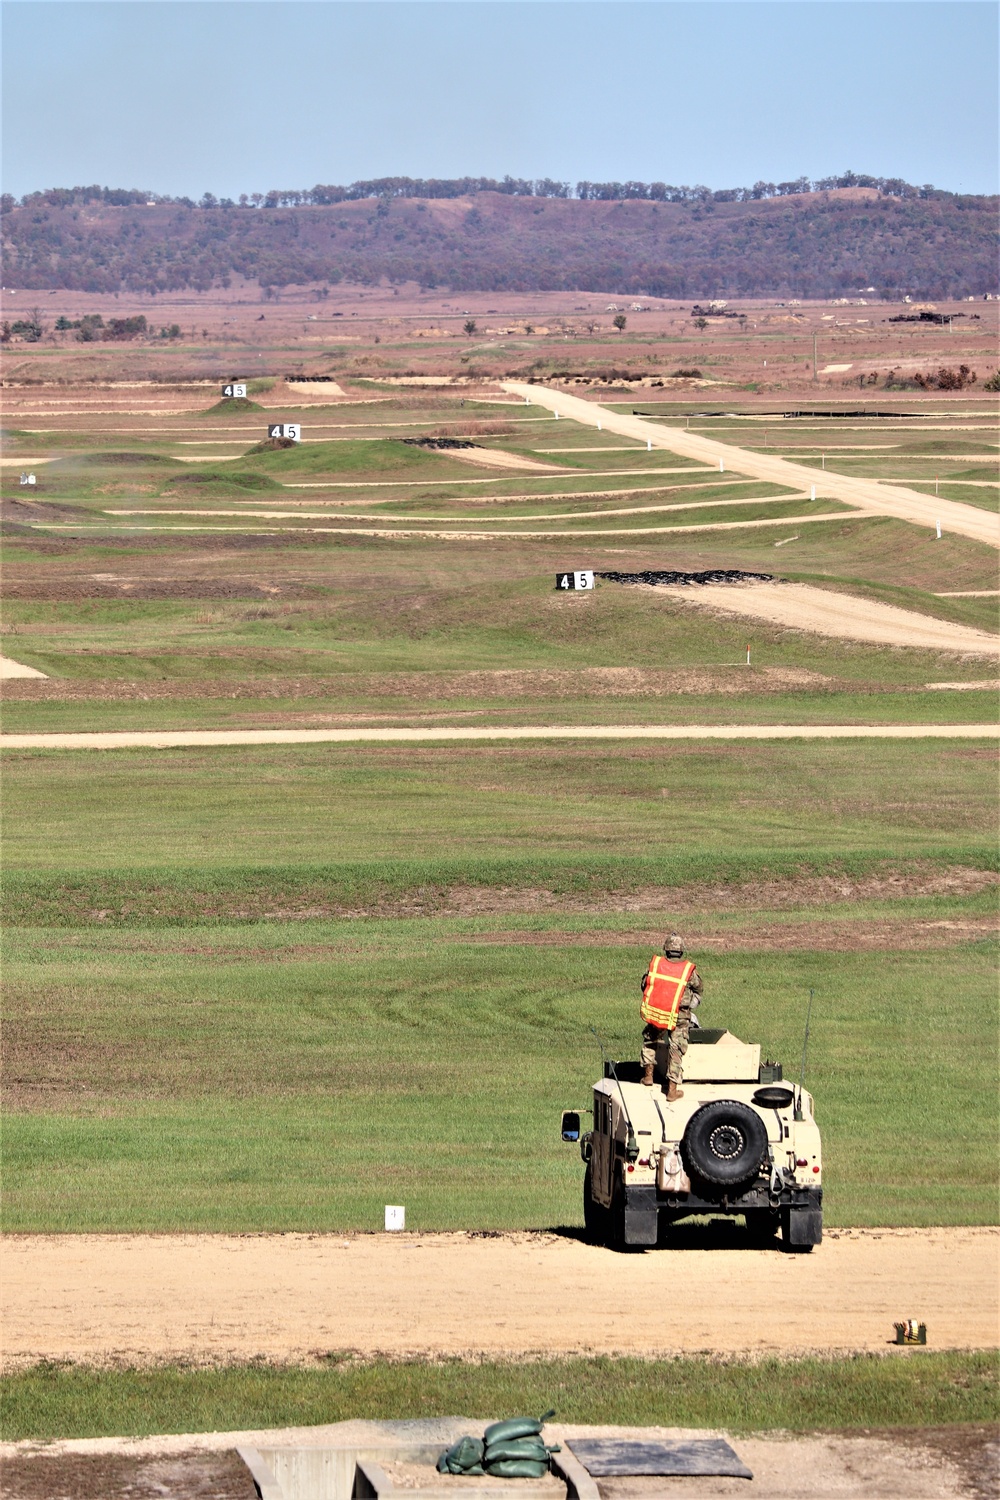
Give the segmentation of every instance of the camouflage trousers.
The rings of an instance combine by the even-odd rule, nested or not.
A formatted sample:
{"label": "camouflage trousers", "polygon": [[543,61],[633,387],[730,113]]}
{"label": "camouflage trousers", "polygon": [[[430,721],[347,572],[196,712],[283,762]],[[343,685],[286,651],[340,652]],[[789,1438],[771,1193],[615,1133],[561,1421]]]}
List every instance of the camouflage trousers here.
{"label": "camouflage trousers", "polygon": [[683,1007],[678,1013],[676,1027],[672,1030],[663,1029],[647,1024],[643,1027],[641,1060],[644,1067],[651,1064],[659,1075],[678,1084],[682,1082],[683,1059],[688,1048],[691,1013],[689,1007]]}

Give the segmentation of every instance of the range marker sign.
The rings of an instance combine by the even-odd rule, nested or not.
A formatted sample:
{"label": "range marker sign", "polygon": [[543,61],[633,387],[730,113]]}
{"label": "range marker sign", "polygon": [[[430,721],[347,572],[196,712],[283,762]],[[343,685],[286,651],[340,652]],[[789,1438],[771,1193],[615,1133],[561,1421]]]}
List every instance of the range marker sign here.
{"label": "range marker sign", "polygon": [[297,423],[274,423],[268,425],[268,439],[284,439],[296,442],[301,441],[301,426]]}
{"label": "range marker sign", "polygon": [[560,590],[595,590],[595,576],[593,570],[579,570],[573,571],[569,570],[556,574],[556,587]]}
{"label": "range marker sign", "polygon": [[230,383],[223,386],[222,391],[223,398],[240,399],[247,399],[247,385],[244,383]]}

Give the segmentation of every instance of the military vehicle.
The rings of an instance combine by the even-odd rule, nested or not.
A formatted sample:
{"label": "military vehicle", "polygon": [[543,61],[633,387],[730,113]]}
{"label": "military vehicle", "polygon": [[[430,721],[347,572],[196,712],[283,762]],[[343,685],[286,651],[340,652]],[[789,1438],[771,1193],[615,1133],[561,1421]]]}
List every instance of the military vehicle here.
{"label": "military vehicle", "polygon": [[749,1233],[760,1246],[772,1243],[780,1230],[782,1249],[808,1253],[822,1238],[822,1168],[820,1134],[813,1115],[813,1098],[800,1086],[783,1082],[781,1064],[760,1061],[760,1046],[743,1042],[726,1030],[698,1028],[691,1031],[683,1068],[683,1098],[668,1104],[664,1086],[643,1086],[639,1062],[605,1063],[604,1077],[593,1086],[593,1128],[583,1131],[580,1111],[563,1111],[562,1139],[579,1144],[585,1167],[583,1195],[587,1238],[617,1248],[654,1246],[668,1241],[671,1224],[692,1215],[741,1215]]}

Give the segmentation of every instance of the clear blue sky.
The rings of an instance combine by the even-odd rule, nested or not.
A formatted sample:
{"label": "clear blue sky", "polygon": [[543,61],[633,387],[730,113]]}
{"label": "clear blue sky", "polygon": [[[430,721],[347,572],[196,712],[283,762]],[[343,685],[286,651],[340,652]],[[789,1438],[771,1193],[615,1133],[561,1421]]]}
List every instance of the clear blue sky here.
{"label": "clear blue sky", "polygon": [[856,170],[970,192],[997,191],[997,8],[984,0],[783,0],[699,0],[695,3],[626,0],[381,0],[347,3],[285,0],[16,0],[4,6],[4,188],[18,196],[33,189],[95,182],[195,197],[344,182],[370,176],[546,176],[570,180],[642,179],[723,187]]}

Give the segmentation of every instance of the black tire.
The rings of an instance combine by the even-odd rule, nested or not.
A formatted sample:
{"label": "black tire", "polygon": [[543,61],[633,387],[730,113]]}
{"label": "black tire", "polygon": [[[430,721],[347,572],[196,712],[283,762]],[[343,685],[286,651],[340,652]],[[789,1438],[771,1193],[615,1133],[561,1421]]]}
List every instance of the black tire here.
{"label": "black tire", "polygon": [[588,1163],[585,1172],[583,1188],[583,1204],[585,1235],[587,1242],[591,1244],[603,1243],[606,1236],[606,1228],[607,1210],[595,1201],[592,1194],[592,1177],[591,1164]]}
{"label": "black tire", "polygon": [[731,1189],[741,1186],[756,1176],[767,1149],[767,1134],[763,1120],[748,1106],[735,1100],[717,1100],[704,1105],[691,1116],[680,1145],[682,1159],[690,1175],[713,1187]]}

